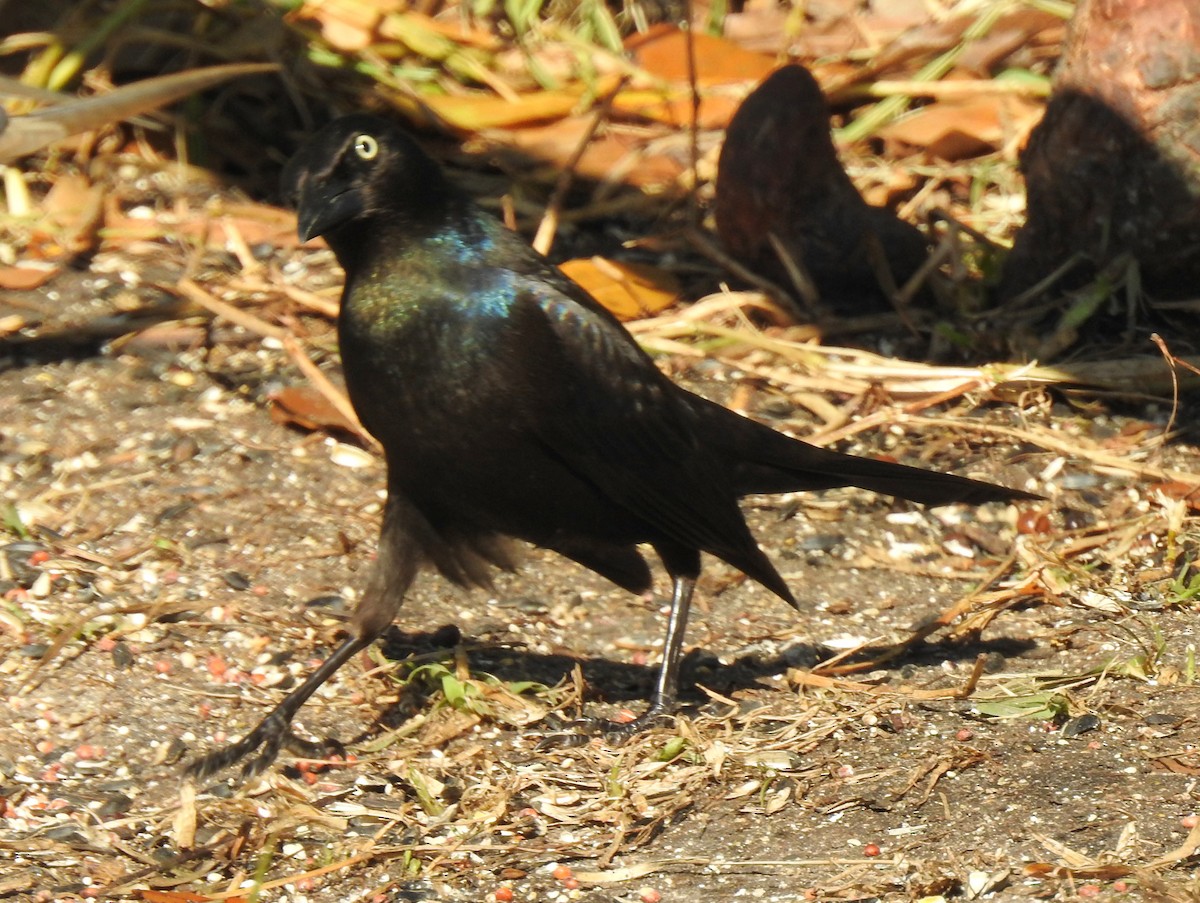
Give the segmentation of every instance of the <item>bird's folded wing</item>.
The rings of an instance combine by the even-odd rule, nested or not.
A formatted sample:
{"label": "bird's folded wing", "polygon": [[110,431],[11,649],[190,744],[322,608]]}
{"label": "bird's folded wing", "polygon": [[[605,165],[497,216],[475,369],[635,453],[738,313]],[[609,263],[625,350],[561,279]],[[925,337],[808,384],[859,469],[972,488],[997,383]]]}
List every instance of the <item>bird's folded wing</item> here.
{"label": "bird's folded wing", "polygon": [[573,297],[573,287],[548,284],[544,277],[521,280],[515,318],[530,351],[526,390],[533,401],[531,425],[547,449],[587,482],[673,540],[718,554],[747,531],[736,504],[727,460],[710,450],[697,430],[701,423],[685,400],[687,396],[663,376],[619,324],[595,308],[593,300]]}

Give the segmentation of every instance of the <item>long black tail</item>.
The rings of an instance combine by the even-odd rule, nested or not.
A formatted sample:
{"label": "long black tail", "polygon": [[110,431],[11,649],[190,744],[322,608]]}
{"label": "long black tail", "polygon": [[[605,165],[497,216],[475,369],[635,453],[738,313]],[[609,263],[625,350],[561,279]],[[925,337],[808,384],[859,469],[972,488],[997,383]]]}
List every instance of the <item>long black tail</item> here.
{"label": "long black tail", "polygon": [[703,399],[698,399],[703,405],[699,412],[705,422],[707,439],[728,451],[736,463],[736,484],[739,495],[810,490],[853,486],[929,505],[957,503],[976,504],[993,501],[1034,500],[1043,498],[1036,494],[949,474],[830,451],[791,438]]}

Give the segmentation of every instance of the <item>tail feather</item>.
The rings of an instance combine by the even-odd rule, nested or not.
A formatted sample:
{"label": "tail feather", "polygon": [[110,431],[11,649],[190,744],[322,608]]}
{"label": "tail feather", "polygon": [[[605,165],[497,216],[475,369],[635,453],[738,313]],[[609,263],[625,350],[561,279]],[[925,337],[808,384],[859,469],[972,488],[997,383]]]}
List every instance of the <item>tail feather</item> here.
{"label": "tail feather", "polygon": [[1035,500],[1043,497],[1032,493],[955,475],[831,451],[789,437],[700,398],[703,405],[702,413],[710,440],[725,447],[735,462],[735,487],[739,495],[810,490],[852,486],[928,505],[957,503],[976,504],[994,501]]}

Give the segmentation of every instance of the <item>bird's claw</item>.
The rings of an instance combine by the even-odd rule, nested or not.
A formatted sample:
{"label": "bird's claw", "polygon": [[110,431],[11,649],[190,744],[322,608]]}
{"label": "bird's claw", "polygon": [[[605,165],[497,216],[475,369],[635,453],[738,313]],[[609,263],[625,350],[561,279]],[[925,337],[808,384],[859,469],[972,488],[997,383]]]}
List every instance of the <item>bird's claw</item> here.
{"label": "bird's claw", "polygon": [[345,750],[341,743],[331,738],[318,743],[295,735],[286,719],[268,717],[241,740],[190,762],[184,769],[186,775],[203,781],[248,756],[256,750],[260,751],[242,765],[240,779],[244,782],[263,772],[274,762],[282,747],[300,758],[324,759],[334,755],[345,757]]}

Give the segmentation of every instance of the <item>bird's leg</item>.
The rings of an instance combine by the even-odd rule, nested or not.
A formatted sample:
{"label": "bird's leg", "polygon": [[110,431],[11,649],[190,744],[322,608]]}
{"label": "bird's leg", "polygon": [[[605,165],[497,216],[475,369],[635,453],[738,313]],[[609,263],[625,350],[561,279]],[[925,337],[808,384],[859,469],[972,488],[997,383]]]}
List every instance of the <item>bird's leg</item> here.
{"label": "bird's leg", "polygon": [[297,736],[289,729],[295,715],[311,695],[347,661],[373,641],[375,637],[361,632],[344,640],[326,660],[299,686],[290,693],[251,731],[240,741],[191,762],[184,771],[188,774],[202,780],[238,761],[260,747],[262,751],[246,762],[242,769],[242,778],[246,779],[260,773],[273,762],[282,746],[306,756],[319,756],[327,754],[326,745],[314,744]]}
{"label": "bird's leg", "polygon": [[676,707],[679,671],[684,637],[695,583],[695,577],[674,575],[671,607],[664,644],[663,657],[655,687],[651,695],[649,706],[643,714],[629,722],[621,723],[595,718],[583,718],[570,725],[578,731],[550,735],[538,746],[547,747],[585,745],[589,738],[597,733],[618,742],[651,727],[659,725],[673,713]]}
{"label": "bird's leg", "polygon": [[654,691],[651,696],[649,707],[642,715],[627,725],[633,733],[656,723],[666,716],[672,714],[676,706],[681,655],[695,582],[694,578],[677,575],[673,578],[672,601],[664,643],[663,657]]}
{"label": "bird's leg", "polygon": [[390,624],[416,574],[422,558],[419,546],[412,538],[412,525],[418,514],[398,493],[392,493],[385,509],[377,558],[355,614],[355,629],[313,673],[291,692],[241,741],[189,763],[185,772],[202,780],[262,747],[261,751],[243,765],[242,779],[256,775],[272,764],[282,746],[303,756],[322,756],[339,747],[336,741],[314,744],[296,736],[289,728],[298,711],[314,692],[354,655],[371,644]]}

